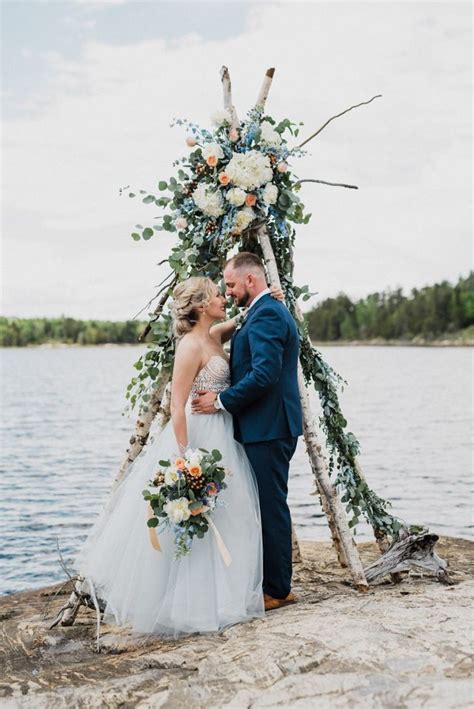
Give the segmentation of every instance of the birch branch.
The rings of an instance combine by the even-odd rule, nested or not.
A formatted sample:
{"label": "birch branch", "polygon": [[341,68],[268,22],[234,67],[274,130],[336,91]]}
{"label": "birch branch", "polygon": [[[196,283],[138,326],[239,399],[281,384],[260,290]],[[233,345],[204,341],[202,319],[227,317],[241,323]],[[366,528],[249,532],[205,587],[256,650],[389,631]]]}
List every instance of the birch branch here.
{"label": "birch branch", "polygon": [[[175,274],[172,270],[162,281],[155,286],[158,289],[156,294],[149,300],[147,304],[142,307],[132,318],[134,320],[139,317],[143,311],[149,309],[153,302],[167,289],[174,287],[176,280],[172,278]],[[161,308],[158,312],[159,304],[158,304],[153,314],[155,315],[161,313]],[[138,339],[140,340],[144,335],[140,335]],[[171,279],[172,279],[169,283],[165,283]]]}
{"label": "birch branch", "polygon": [[[330,479],[326,462],[322,454],[311,410],[308,393],[304,380],[301,364],[298,361],[298,383],[303,415],[304,436],[311,465],[318,487],[323,493],[331,513],[337,533],[336,537],[340,543],[356,588],[361,591],[367,591],[368,587],[361,561],[349,528],[346,516],[338,495]],[[258,238],[261,246],[271,283],[281,289],[281,283],[275,258],[265,224],[258,229]]]}
{"label": "birch branch", "polygon": [[231,115],[231,128],[237,129],[239,125],[239,121],[235,107],[232,101],[232,89],[229,71],[226,66],[222,66],[221,71],[221,78],[223,90],[224,104],[224,108],[228,110]]}
{"label": "birch branch", "polygon": [[147,324],[142,332],[138,337],[138,341],[142,342],[150,331],[153,323],[157,320],[163,309],[163,308],[170,296],[170,289],[174,288],[176,284],[178,279],[176,275],[175,275],[171,282],[166,286],[166,289],[160,299],[153,313],[153,317]]}
{"label": "birch branch", "polygon": [[293,186],[299,185],[307,182],[316,183],[332,186],[337,186],[352,189],[358,189],[358,186],[341,183],[334,183],[326,181],[315,179],[304,179],[296,181]]}
{"label": "birch branch", "polygon": [[268,95],[272,82],[275,71],[275,68],[269,68],[266,72],[255,106],[255,108],[263,112]]}
{"label": "birch branch", "polygon": [[352,106],[338,114],[330,118],[314,133],[308,138],[296,147],[301,148],[318,135],[330,122],[356,108],[370,103],[377,98],[382,97],[382,95],[374,95],[371,99]]}
{"label": "birch branch", "polygon": [[118,474],[114,482],[112,490],[124,479],[128,468],[140,453],[147,442],[152,422],[160,410],[165,390],[169,380],[169,375],[162,374],[155,388],[147,405],[148,407],[147,411],[140,414],[137,419],[134,432],[130,439],[130,444],[120,466]]}

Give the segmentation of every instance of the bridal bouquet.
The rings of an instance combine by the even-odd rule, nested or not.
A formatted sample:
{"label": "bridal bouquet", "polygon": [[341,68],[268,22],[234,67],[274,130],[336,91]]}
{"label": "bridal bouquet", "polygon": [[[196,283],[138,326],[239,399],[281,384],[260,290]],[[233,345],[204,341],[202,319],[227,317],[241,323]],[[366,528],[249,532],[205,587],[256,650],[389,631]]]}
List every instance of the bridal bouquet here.
{"label": "bridal bouquet", "polygon": [[[151,483],[152,490],[148,489],[143,491],[144,499],[150,504],[150,512],[147,524],[152,529],[161,526],[171,528],[175,533],[176,559],[190,553],[193,537],[203,538],[210,526],[217,532],[209,516],[214,509],[220,492],[225,486],[226,469],[218,463],[223,459],[221,454],[217,449],[210,452],[204,449],[190,450],[185,453],[184,457],[177,457],[172,461],[159,461],[160,467]],[[156,538],[154,546],[160,548]]]}

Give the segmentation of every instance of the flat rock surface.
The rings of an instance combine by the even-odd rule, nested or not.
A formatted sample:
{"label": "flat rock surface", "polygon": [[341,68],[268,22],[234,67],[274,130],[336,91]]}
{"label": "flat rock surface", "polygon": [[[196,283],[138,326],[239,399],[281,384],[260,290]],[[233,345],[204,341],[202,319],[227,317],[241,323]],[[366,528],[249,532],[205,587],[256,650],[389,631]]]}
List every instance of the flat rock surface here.
{"label": "flat rock surface", "polygon": [[[268,613],[265,618],[232,627],[219,635],[195,635],[176,641],[134,636],[125,628],[102,625],[100,653],[95,648],[95,613],[82,608],[73,627],[47,628],[70,592],[70,585],[54,596],[60,585],[0,598],[1,638],[1,667],[0,706],[4,707],[195,707],[315,707],[321,708],[356,707],[423,707],[472,707],[472,600],[474,585],[474,542],[443,537],[436,547],[438,554],[449,561],[453,585],[444,585],[432,577],[411,574],[397,586],[386,580],[362,595],[352,588],[346,571],[340,568],[330,542],[302,542],[303,562],[295,571],[295,589],[299,599],[298,604]],[[358,544],[365,566],[380,555],[374,543]]]}

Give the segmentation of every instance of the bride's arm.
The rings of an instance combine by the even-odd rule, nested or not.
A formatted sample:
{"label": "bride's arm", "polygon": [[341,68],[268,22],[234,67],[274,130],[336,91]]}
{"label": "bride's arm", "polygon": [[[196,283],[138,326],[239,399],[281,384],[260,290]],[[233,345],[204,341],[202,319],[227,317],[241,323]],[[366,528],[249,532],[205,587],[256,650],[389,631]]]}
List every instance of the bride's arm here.
{"label": "bride's arm", "polygon": [[171,389],[171,416],[173,428],[179,448],[178,454],[183,454],[188,446],[187,427],[186,423],[185,408],[191,389],[193,381],[201,365],[201,350],[198,344],[185,336],[179,343],[175,356]]}
{"label": "bride's arm", "polygon": [[239,320],[245,314],[246,310],[245,308],[243,311],[236,316],[228,320],[218,323],[214,325],[210,328],[210,336],[219,343],[224,343],[228,341],[231,337]]}
{"label": "bride's arm", "polygon": [[[210,335],[216,340],[221,343],[227,342],[231,337],[240,318],[245,314],[247,309],[244,309],[235,317],[220,323],[213,325],[210,330]],[[273,298],[283,301],[284,299],[284,295],[282,291],[273,285],[270,289]]]}

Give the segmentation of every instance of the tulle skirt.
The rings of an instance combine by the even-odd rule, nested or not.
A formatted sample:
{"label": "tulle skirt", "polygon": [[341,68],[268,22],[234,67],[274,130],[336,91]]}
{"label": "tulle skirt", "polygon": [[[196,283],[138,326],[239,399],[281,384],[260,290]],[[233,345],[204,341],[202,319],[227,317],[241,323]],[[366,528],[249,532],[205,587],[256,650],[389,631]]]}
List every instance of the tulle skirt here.
{"label": "tulle skirt", "polygon": [[202,539],[195,537],[189,554],[176,561],[173,531],[166,529],[159,531],[160,552],[151,546],[147,521],[148,506],[141,495],[159,467],[159,461],[177,455],[178,450],[171,422],[156,434],[134,462],[125,480],[116,488],[94,525],[75,561],[76,570],[93,582],[97,595],[106,602],[104,621],[130,626],[133,631],[171,637],[197,632],[215,632],[235,623],[264,615],[262,591],[263,562],[260,515],[257,488],[254,474],[243,447],[233,439],[232,416],[224,410],[212,415],[191,414],[188,410],[187,417],[189,447],[194,448],[219,449],[223,456],[223,464],[230,472],[226,479],[227,487],[219,495],[219,502],[211,517],[231,557],[227,566],[211,528]]}

